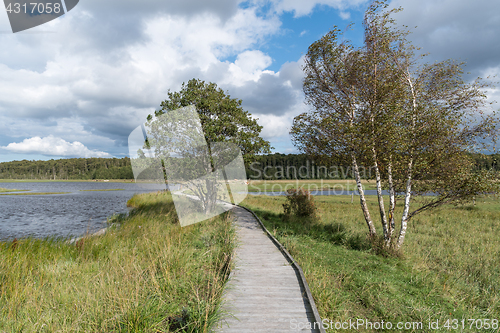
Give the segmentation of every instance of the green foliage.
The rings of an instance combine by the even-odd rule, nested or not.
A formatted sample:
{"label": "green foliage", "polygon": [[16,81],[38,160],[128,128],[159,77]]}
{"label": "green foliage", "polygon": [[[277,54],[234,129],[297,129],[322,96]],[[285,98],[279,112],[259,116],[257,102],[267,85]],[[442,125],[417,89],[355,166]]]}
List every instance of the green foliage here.
{"label": "green foliage", "polygon": [[113,167],[104,168],[102,167],[96,170],[92,173],[92,179],[134,179],[134,177],[132,169],[130,166],[124,166],[120,167],[112,166]]}
{"label": "green foliage", "polygon": [[305,154],[286,154],[276,153],[256,156],[254,160],[246,164],[246,172],[249,179],[277,180],[282,179],[348,179],[352,178],[352,169],[350,165],[346,164],[337,165],[330,161],[313,160]]}
{"label": "green foliage", "polygon": [[[53,179],[52,171],[55,165],[56,179],[134,179],[133,172],[128,158],[118,159],[92,159],[63,159],[52,161],[16,161],[0,163],[0,179]],[[286,154],[276,153],[259,155],[245,165],[248,179],[264,179],[268,180],[283,179],[352,179],[352,167],[347,163],[336,165],[331,161],[316,160],[314,165],[306,154]],[[497,179],[500,168],[500,154],[489,155],[477,153],[466,155],[473,163],[475,172],[487,171],[491,170]],[[369,179],[371,175],[367,173],[365,178]],[[88,165],[85,167],[85,160]]]}
{"label": "green foliage", "polygon": [[[374,170],[378,185],[380,218],[387,245],[393,237],[398,237],[397,248],[403,244],[408,220],[421,212],[449,203],[468,202],[476,195],[499,192],[495,171],[477,173],[471,155],[492,148],[487,145],[495,141],[499,119],[495,112],[487,109],[485,89],[491,87],[479,79],[469,84],[461,78],[463,63],[447,60],[430,64],[423,63],[421,55],[415,55],[416,49],[407,39],[409,32],[399,27],[391,16],[402,9],[387,10],[388,1],[373,1],[365,13],[363,24],[365,33],[363,47],[356,47],[343,38],[339,29],[335,28],[309,47],[305,60],[304,90],[306,102],[315,108],[296,117],[290,133],[295,145],[303,152],[316,159],[336,160],[340,163],[366,167]],[[401,219],[402,228],[399,237],[393,233],[395,223],[392,219],[395,192],[405,195],[405,212]],[[428,197],[426,203],[410,211],[411,194],[422,194],[430,192],[437,195]],[[387,214],[381,193],[382,183],[391,191],[391,206]],[[364,199],[360,193],[365,220],[372,235],[375,229]]]}
{"label": "green foliage", "polygon": [[0,179],[21,179],[44,180],[77,180],[100,179],[134,179],[129,157],[120,159],[114,158],[77,158],[41,161],[31,161],[25,160],[0,163]]}
{"label": "green foliage", "polygon": [[286,192],[286,203],[283,204],[284,211],[283,220],[289,220],[293,217],[296,217],[304,221],[309,222],[313,221],[317,219],[317,210],[313,198],[308,191],[301,188],[297,189],[288,189]]}
{"label": "green foliage", "polygon": [[[187,83],[183,83],[180,92],[168,92],[168,98],[161,103],[161,108],[154,113],[156,117],[170,110],[174,110],[191,105],[195,106],[200,118],[205,137],[206,143],[219,142],[232,142],[239,146],[246,162],[250,161],[255,155],[263,153],[270,153],[270,143],[259,136],[263,126],[259,126],[256,119],[252,119],[248,111],[243,110],[241,106],[242,101],[238,99],[232,98],[221,89],[214,83],[209,83],[196,79],[191,79]],[[152,120],[152,115],[148,115],[148,120]]]}
{"label": "green foliage", "polygon": [[234,244],[234,235],[229,214],[183,228],[175,221],[175,208],[169,193],[160,192],[137,195],[129,203],[134,209],[129,216],[119,215],[112,217],[108,223],[113,224],[104,235],[84,238],[71,245],[64,239],[23,239],[10,242],[0,242],[0,332],[209,332],[218,319],[220,300],[229,272]]}
{"label": "green foliage", "polygon": [[[378,250],[366,236],[366,230],[360,222],[364,219],[361,210],[353,208],[349,196],[315,196],[320,218],[317,223],[306,229],[298,219],[283,223],[280,218],[285,197],[249,196],[243,204],[255,211],[265,225],[286,248],[303,269],[321,317],[336,322],[343,322],[355,318],[375,322],[423,322],[423,329],[393,330],[399,332],[428,332],[428,321],[437,321],[444,323],[449,319],[476,318],[500,318],[500,268],[497,261],[500,256],[500,244],[497,239],[500,229],[500,202],[498,197],[476,197],[476,206],[443,206],[435,210],[424,212],[411,221],[403,257],[376,255],[377,250],[385,251],[381,246]],[[367,196],[369,208],[376,209],[378,204],[375,196]],[[464,332],[478,332],[476,328],[466,325]],[[361,327],[358,332],[374,332],[378,330]],[[441,325],[437,332],[450,332]],[[339,332],[333,328],[326,332]],[[402,208],[398,203],[398,211]],[[492,332],[496,330],[482,330]]]}
{"label": "green foliage", "polygon": [[485,170],[489,170],[494,171],[498,173],[500,170],[500,154],[495,154],[488,155],[480,154],[473,154],[472,157],[474,161],[474,169],[477,171]]}

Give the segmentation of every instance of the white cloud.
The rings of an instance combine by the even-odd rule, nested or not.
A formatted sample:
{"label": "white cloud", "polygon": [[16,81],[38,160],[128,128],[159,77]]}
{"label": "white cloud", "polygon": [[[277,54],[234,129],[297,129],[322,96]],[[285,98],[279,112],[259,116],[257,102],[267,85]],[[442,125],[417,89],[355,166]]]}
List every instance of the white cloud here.
{"label": "white cloud", "polygon": [[105,152],[99,151],[91,151],[80,142],[76,141],[71,143],[59,138],[50,135],[43,138],[39,137],[34,137],[26,139],[19,143],[11,143],[6,146],[0,148],[16,153],[31,153],[52,156],[77,157],[83,157],[87,158],[92,157],[111,157],[111,155]]}
{"label": "white cloud", "polygon": [[496,86],[493,81],[496,81],[500,76],[500,65],[499,65],[495,67],[490,67],[486,68],[481,71],[479,76],[483,78],[485,82],[491,83],[491,86],[484,89],[484,91],[487,97],[487,101],[489,107],[487,113],[491,108],[498,109],[500,101],[500,87]]}
{"label": "white cloud", "polygon": [[[288,128],[303,103],[301,61],[284,63],[279,72],[267,70],[274,60],[266,53],[272,46],[269,39],[281,33],[280,13],[291,10],[297,16],[310,14],[317,5],[328,5],[346,12],[367,0],[272,0],[273,7],[267,12],[267,6],[258,7],[261,0],[251,0],[250,6],[238,8],[239,0],[216,0],[208,2],[202,0],[172,1],[145,0],[140,2],[129,0],[110,0],[105,2],[90,0],[82,2],[71,12],[39,29],[57,32],[49,34],[0,34],[0,139],[4,149],[19,152],[40,152],[48,155],[77,153],[81,156],[120,151],[130,131],[144,121],[147,114],[152,113],[167,96],[167,90],[178,91],[182,82],[195,78],[215,82],[233,97],[242,99],[244,108],[253,113],[260,114],[265,136],[288,138]],[[0,15],[0,27],[6,27],[7,15]],[[300,36],[309,32],[305,29]]]}
{"label": "white cloud", "polygon": [[263,73],[264,69],[271,65],[272,61],[271,57],[265,55],[262,51],[256,50],[242,52],[238,55],[234,63],[229,65],[229,70],[231,81],[234,85],[240,86],[246,81],[257,81]]}
{"label": "white cloud", "polygon": [[289,132],[292,126],[294,117],[304,112],[308,111],[308,106],[305,105],[301,99],[300,102],[292,104],[289,108],[285,114],[278,115],[272,114],[259,114],[257,113],[251,116],[258,118],[258,123],[262,126],[264,126],[262,132],[261,131],[262,136],[268,140],[272,139],[276,139],[289,140]]}
{"label": "white cloud", "polygon": [[348,12],[340,11],[339,16],[344,20],[348,20],[350,17],[350,12]]}
{"label": "white cloud", "polygon": [[[80,10],[50,23],[50,29],[59,32],[54,34],[13,35],[0,33],[0,43],[7,46],[0,50],[0,116],[8,117],[10,135],[20,136],[30,119],[38,123],[38,130],[23,137],[55,135],[54,122],[70,118],[86,126],[86,133],[79,131],[81,138],[97,133],[116,139],[116,134],[126,138],[129,131],[145,120],[145,116],[153,111],[166,97],[168,90],[178,90],[181,83],[196,77],[228,86],[251,80],[257,80],[272,60],[267,54],[251,48],[279,30],[281,22],[276,16],[259,17],[255,8],[239,9],[224,21],[210,11],[202,11],[190,16],[163,14],[145,18],[140,28],[141,38],[121,43],[122,37],[127,38],[127,30],[115,31],[114,40],[105,40],[106,29],[113,29],[116,17],[112,16],[109,22],[96,20],[96,12],[84,6]],[[233,55],[237,56],[237,64],[222,61],[218,59]],[[37,61],[29,55],[39,55]],[[99,28],[105,29],[102,33],[98,33]],[[101,143],[111,144],[108,139]],[[40,54],[38,49],[47,50]]]}
{"label": "white cloud", "polygon": [[0,35],[0,43],[5,46],[0,51],[0,108],[15,109],[14,117],[37,117],[42,118],[74,115],[88,117],[94,112],[102,114],[103,109],[122,106],[141,108],[154,106],[164,98],[168,89],[177,90],[183,81],[202,76],[210,68],[225,64],[218,59],[228,56],[238,55],[239,63],[224,66],[220,76],[235,82],[243,78],[231,78],[233,71],[241,73],[244,79],[257,79],[260,72],[272,62],[271,58],[260,51],[250,49],[265,38],[279,31],[280,23],[278,17],[272,16],[263,18],[258,16],[255,8],[237,9],[232,17],[224,21],[212,12],[202,12],[192,16],[159,15],[143,20],[140,31],[141,37],[124,43],[122,38],[128,38],[126,29],[115,34],[112,40],[101,40],[105,32],[99,33],[96,29],[107,29],[114,24],[115,16],[108,22],[97,21],[91,13],[76,11],[74,15],[49,22],[58,33],[17,36],[6,34]]}
{"label": "white cloud", "polygon": [[428,62],[439,61],[451,58],[468,62],[465,71],[474,72],[476,77],[478,72],[488,67],[494,67],[500,65],[500,44],[495,42],[500,34],[500,2],[492,0],[469,1],[465,0],[423,0],[419,1],[403,0],[392,0],[391,8],[402,7],[403,11],[394,15],[399,24],[408,26],[412,31],[409,38],[415,45],[422,48],[421,52],[429,53]]}
{"label": "white cloud", "polygon": [[297,91],[302,91],[302,85],[304,77],[304,73],[302,69],[304,65],[304,55],[298,61],[294,62],[287,62],[282,65],[280,69],[279,74],[280,78],[286,82]]}
{"label": "white cloud", "polygon": [[254,116],[259,119],[258,124],[265,125],[261,133],[265,139],[271,139],[277,137],[289,135],[288,134],[291,124],[289,116],[277,116],[270,114],[255,114]]}

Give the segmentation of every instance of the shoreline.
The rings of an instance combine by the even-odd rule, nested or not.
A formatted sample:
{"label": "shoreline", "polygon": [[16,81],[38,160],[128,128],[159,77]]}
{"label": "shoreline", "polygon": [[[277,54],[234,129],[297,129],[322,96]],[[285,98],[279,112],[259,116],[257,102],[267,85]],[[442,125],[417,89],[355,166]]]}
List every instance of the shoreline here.
{"label": "shoreline", "polygon": [[[164,192],[158,195],[146,193],[137,196],[134,202],[135,214],[110,218],[108,228],[94,232],[89,231],[80,238],[65,237],[53,242],[41,240],[19,240],[0,244],[0,269],[3,273],[0,306],[3,310],[0,331],[40,331],[40,323],[45,323],[44,329],[51,332],[62,331],[120,331],[130,327],[135,331],[150,331],[152,326],[164,332],[178,330],[180,321],[191,331],[201,332],[215,322],[219,315],[220,298],[230,265],[233,242],[230,221],[222,217],[188,228],[180,228],[175,217],[175,208],[170,195]],[[171,284],[171,276],[177,277]]]}
{"label": "shoreline", "polygon": [[74,179],[62,180],[56,179],[58,180],[42,179],[0,179],[0,183],[23,183],[38,182],[42,183],[48,182],[46,183],[52,182],[56,183],[57,182],[96,182],[129,183],[133,183],[136,181],[133,179],[97,179],[99,180],[93,179],[87,179],[89,180],[81,179]]}
{"label": "shoreline", "polygon": [[86,234],[82,236],[73,238],[70,239],[65,241],[68,244],[73,244],[77,242],[82,239],[98,236],[104,235],[107,231],[110,228],[115,225],[117,224],[113,223],[107,227],[101,229],[96,232],[90,234]]}

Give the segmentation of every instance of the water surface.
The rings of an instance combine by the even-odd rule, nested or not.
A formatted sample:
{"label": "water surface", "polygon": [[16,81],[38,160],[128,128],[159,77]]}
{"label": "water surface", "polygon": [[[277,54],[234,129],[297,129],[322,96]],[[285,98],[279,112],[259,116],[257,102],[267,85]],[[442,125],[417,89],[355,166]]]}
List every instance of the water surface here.
{"label": "water surface", "polygon": [[[147,189],[134,183],[94,182],[13,182],[11,183],[0,183],[0,187],[9,189],[30,190],[22,193],[47,192],[70,192],[66,194],[38,195],[0,195],[0,240],[9,240],[31,236],[38,238],[44,238],[50,236],[80,236],[88,232],[94,232],[107,226],[106,219],[114,214],[129,212],[126,203],[134,194],[152,191],[156,188]],[[119,191],[81,191],[84,190],[105,190],[107,189],[124,189]]]}

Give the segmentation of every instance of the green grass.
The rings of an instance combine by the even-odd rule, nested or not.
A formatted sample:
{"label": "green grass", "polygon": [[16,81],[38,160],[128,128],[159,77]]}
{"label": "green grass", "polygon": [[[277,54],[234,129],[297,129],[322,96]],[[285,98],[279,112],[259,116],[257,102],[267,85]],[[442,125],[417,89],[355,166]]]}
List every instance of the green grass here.
{"label": "green grass", "polygon": [[228,274],[233,246],[233,232],[228,214],[184,228],[179,227],[170,194],[163,193],[135,195],[128,203],[134,208],[128,217],[120,215],[109,220],[114,224],[104,236],[88,237],[70,245],[63,239],[28,239],[0,243],[0,332],[209,332],[211,326],[218,318],[221,293]]}
{"label": "green grass", "polygon": [[[17,182],[21,183],[25,182],[32,183],[56,182],[103,182],[103,180],[85,179],[58,179],[54,180],[50,179],[0,179],[0,183],[6,183],[4,182],[12,183]],[[118,183],[126,183],[135,182],[134,179],[128,180],[130,179],[111,179],[107,181],[109,182]]]}
{"label": "green grass", "polygon": [[[357,190],[357,186],[354,180],[277,180],[272,180],[268,181],[264,180],[252,180],[248,185],[248,192],[274,192],[286,191],[287,189],[303,187],[305,189],[310,191],[321,190],[334,190],[340,193],[342,191],[350,191]],[[372,190],[376,189],[375,181],[362,181],[362,183],[364,190]]]}
{"label": "green grass", "polygon": [[[405,330],[409,332],[435,331],[428,329],[428,323],[438,320],[441,326],[449,319],[465,320],[465,332],[499,332],[499,329],[477,330],[474,326],[470,330],[468,319],[500,319],[500,201],[493,198],[483,199],[474,206],[449,206],[418,215],[410,222],[402,258],[374,254],[371,244],[366,238],[366,227],[359,204],[359,199],[351,204],[351,196],[334,196],[314,197],[320,212],[320,220],[315,223],[305,223],[297,218],[287,223],[281,221],[283,197],[249,196],[243,204],[256,212],[266,226],[289,251],[303,268],[321,317],[334,323],[360,319],[376,322],[423,322],[424,330]],[[378,222],[378,207],[375,196],[368,196],[368,202],[372,218]],[[360,328],[355,332],[377,331]]]}
{"label": "green grass", "polygon": [[0,188],[0,193],[12,192],[16,192],[27,191],[29,190],[20,190],[12,189]]}
{"label": "green grass", "polygon": [[1,195],[19,196],[20,195],[46,195],[63,194],[67,194],[72,192],[31,192],[29,193],[8,193],[0,194]]}

